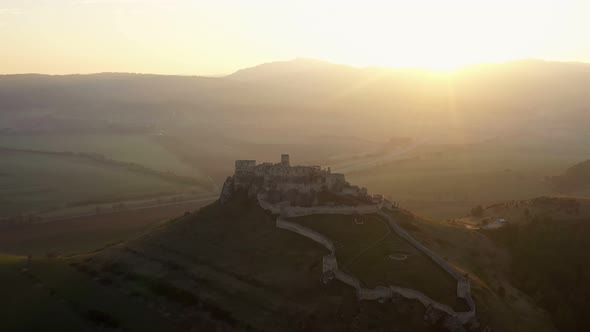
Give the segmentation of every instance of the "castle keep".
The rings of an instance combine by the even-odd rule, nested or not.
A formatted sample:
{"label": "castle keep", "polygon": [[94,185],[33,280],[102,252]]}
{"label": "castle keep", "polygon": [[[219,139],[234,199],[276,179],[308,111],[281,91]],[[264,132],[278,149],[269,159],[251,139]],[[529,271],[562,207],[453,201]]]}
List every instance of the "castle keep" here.
{"label": "castle keep", "polygon": [[342,174],[331,172],[330,168],[323,169],[319,166],[291,166],[289,154],[282,154],[279,163],[264,162],[259,164],[254,160],[236,160],[234,175],[225,180],[220,199],[222,204],[236,192],[246,192],[248,196],[253,197],[262,194],[269,203],[281,203],[293,206],[313,206],[329,204],[336,204],[340,201],[346,200],[350,205],[370,203],[373,198],[368,195],[366,189],[350,185]]}

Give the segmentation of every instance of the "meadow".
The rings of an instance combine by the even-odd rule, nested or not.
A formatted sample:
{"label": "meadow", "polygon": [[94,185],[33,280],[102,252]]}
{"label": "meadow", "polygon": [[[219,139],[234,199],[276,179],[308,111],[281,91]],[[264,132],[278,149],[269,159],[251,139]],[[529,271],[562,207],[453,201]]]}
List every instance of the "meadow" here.
{"label": "meadow", "polygon": [[399,160],[368,169],[347,174],[347,179],[357,185],[367,187],[370,192],[383,194],[397,202],[403,207],[422,216],[439,220],[458,217],[468,214],[471,208],[478,205],[486,205],[509,200],[517,200],[553,194],[554,190],[545,177],[559,174],[567,168],[585,158],[585,147],[581,145],[570,148],[555,148],[543,146],[539,143],[515,144],[507,144],[494,142],[469,146],[427,146],[409,154],[406,159]]}
{"label": "meadow", "polygon": [[95,163],[73,158],[63,158],[58,156],[2,152],[0,156],[0,218],[4,218],[17,215],[23,215],[45,211],[59,209],[75,205],[94,204],[102,202],[116,202],[136,197],[154,196],[189,191],[190,186],[172,182],[152,176],[133,172],[115,167],[108,167]]}
{"label": "meadow", "polygon": [[[336,256],[339,261],[339,267],[355,276],[367,287],[371,288],[390,285],[417,289],[433,299],[451,306],[458,310],[465,310],[465,305],[456,299],[456,282],[452,277],[406,241],[392,232],[386,222],[381,218],[375,215],[357,217],[341,215],[314,215],[292,219],[304,226],[317,231],[334,241],[336,245]],[[388,256],[393,254],[402,254],[407,257],[403,260],[395,260]]]}
{"label": "meadow", "polygon": [[21,255],[38,255],[43,256],[70,255],[93,251],[129,240],[139,236],[153,227],[169,220],[174,219],[188,212],[193,211],[210,202],[210,200],[165,205],[98,215],[87,216],[47,222],[18,224],[14,225],[0,225],[0,252]]}
{"label": "meadow", "polygon": [[63,134],[22,134],[0,135],[0,146],[10,148],[61,152],[80,152],[101,154],[108,158],[120,161],[136,163],[160,171],[168,171],[180,175],[195,177],[204,176],[195,166],[181,160],[174,154],[158,143],[158,136],[149,134],[82,133]]}

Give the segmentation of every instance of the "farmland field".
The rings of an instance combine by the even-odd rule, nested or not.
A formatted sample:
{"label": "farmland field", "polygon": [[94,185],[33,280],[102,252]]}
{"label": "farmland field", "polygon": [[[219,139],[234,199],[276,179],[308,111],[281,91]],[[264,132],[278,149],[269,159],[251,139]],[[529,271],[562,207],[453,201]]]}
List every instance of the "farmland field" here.
{"label": "farmland field", "polygon": [[87,161],[48,155],[29,154],[2,152],[0,158],[0,218],[54,209],[58,209],[73,205],[91,204],[95,202],[110,201],[119,201],[135,197],[150,196],[181,192],[191,189],[188,185],[167,181],[163,179],[145,174],[135,173],[121,168],[109,167]]}
{"label": "farmland field", "polygon": [[435,219],[453,218],[466,215],[472,207],[482,204],[487,205],[495,202],[555,194],[545,177],[560,174],[568,167],[586,158],[582,148],[548,152],[531,147],[516,147],[483,145],[479,147],[426,149],[417,152],[405,159],[364,170],[347,174],[347,178],[353,183],[367,187],[371,192],[384,194],[408,209],[420,215]]}
{"label": "farmland field", "polygon": [[89,216],[49,222],[13,225],[0,225],[0,252],[23,255],[70,254],[92,251],[106,246],[127,240],[142,233],[151,227],[182,215],[186,212],[194,211],[210,200],[190,202],[152,207],[136,210],[123,211],[101,215]]}
{"label": "farmland field", "polygon": [[158,142],[153,135],[143,134],[38,134],[0,135],[0,147],[35,150],[63,152],[80,152],[101,154],[108,158],[120,161],[136,163],[160,171],[169,171],[181,175],[196,177],[203,176],[196,167],[180,160]]}

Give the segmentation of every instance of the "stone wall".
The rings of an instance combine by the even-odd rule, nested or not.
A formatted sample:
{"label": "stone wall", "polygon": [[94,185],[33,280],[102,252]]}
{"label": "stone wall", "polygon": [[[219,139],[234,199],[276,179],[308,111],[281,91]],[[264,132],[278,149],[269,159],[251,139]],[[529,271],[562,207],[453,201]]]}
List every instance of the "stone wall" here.
{"label": "stone wall", "polygon": [[378,213],[386,219],[393,230],[401,237],[408,241],[415,247],[421,251],[435,263],[442,268],[457,280],[457,297],[464,299],[470,309],[468,312],[457,313],[457,317],[464,323],[475,317],[475,304],[472,298],[470,290],[470,284],[463,274],[456,270],[453,266],[416,240],[396,223],[391,216],[381,210]]}
{"label": "stone wall", "polygon": [[310,193],[313,191],[318,192],[322,190],[325,185],[320,183],[302,183],[286,182],[278,183],[274,189],[285,192],[291,190],[295,190],[301,193]]}
{"label": "stone wall", "polygon": [[300,207],[285,206],[281,210],[281,215],[284,217],[298,217],[317,214],[340,214],[345,215],[360,214],[369,214],[376,213],[380,210],[378,205],[360,205],[358,206],[336,206],[332,207],[328,206]]}
{"label": "stone wall", "polygon": [[221,204],[225,204],[226,202],[230,200],[233,195],[234,186],[232,177],[227,177],[224,183],[221,191],[220,194],[219,200]]}
{"label": "stone wall", "polygon": [[358,292],[361,288],[361,285],[360,280],[344,272],[339,269],[338,268],[335,272],[334,270],[335,279],[336,279],[356,289],[357,291],[357,295],[358,297]]}
{"label": "stone wall", "polygon": [[328,249],[332,253],[334,253],[335,249],[333,242],[329,239],[323,235],[313,230],[300,225],[296,223],[290,222],[278,217],[276,221],[276,227],[279,228],[288,230],[297,233],[310,239],[321,244]]}
{"label": "stone wall", "polygon": [[279,214],[281,213],[281,209],[278,205],[274,205],[267,202],[264,198],[262,194],[258,194],[257,196],[258,204],[264,209],[272,213],[273,214]]}
{"label": "stone wall", "polygon": [[281,214],[281,216],[285,218],[298,217],[310,215],[331,214],[353,215],[356,214],[362,215],[363,214],[369,214],[378,213],[380,210],[380,205],[372,204],[353,206],[320,206],[306,207],[292,206],[277,204],[272,204],[266,201],[263,194],[258,194],[257,198],[259,205],[264,209],[274,214]]}
{"label": "stone wall", "polygon": [[[458,271],[446,261],[420,243],[398,225],[391,216],[381,210],[379,205],[372,205],[352,207],[312,207],[308,208],[298,207],[284,207],[280,208],[264,201],[262,197],[258,196],[259,205],[275,214],[281,213],[276,222],[276,227],[297,233],[321,244],[332,253],[323,257],[323,273],[330,276],[356,289],[358,298],[362,300],[377,300],[382,301],[392,298],[395,293],[407,299],[416,299],[428,308],[434,308],[456,318],[464,324],[475,318],[475,304],[471,296],[469,281]],[[369,214],[377,213],[386,219],[391,228],[401,237],[405,239],[426,255],[434,262],[454,277],[457,281],[457,297],[464,299],[471,310],[464,312],[456,312],[449,306],[435,301],[417,290],[394,286],[379,286],[372,289],[363,287],[359,279],[340,270],[335,255],[335,246],[329,238],[315,231],[295,223],[284,220],[285,217],[302,216],[314,214]]]}

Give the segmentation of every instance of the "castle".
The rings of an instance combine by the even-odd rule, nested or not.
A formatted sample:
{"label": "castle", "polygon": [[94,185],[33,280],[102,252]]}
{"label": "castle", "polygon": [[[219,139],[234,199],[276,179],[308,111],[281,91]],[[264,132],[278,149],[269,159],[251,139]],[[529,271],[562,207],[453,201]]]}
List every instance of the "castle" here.
{"label": "castle", "polygon": [[373,197],[368,195],[366,189],[350,185],[343,174],[331,172],[330,168],[323,169],[319,166],[291,166],[289,154],[283,154],[279,163],[272,163],[266,162],[259,164],[254,160],[236,160],[234,176],[226,178],[219,201],[223,203],[235,193],[241,191],[252,197],[262,194],[269,203],[281,203],[293,206],[309,206],[346,204],[350,205],[372,203]]}

